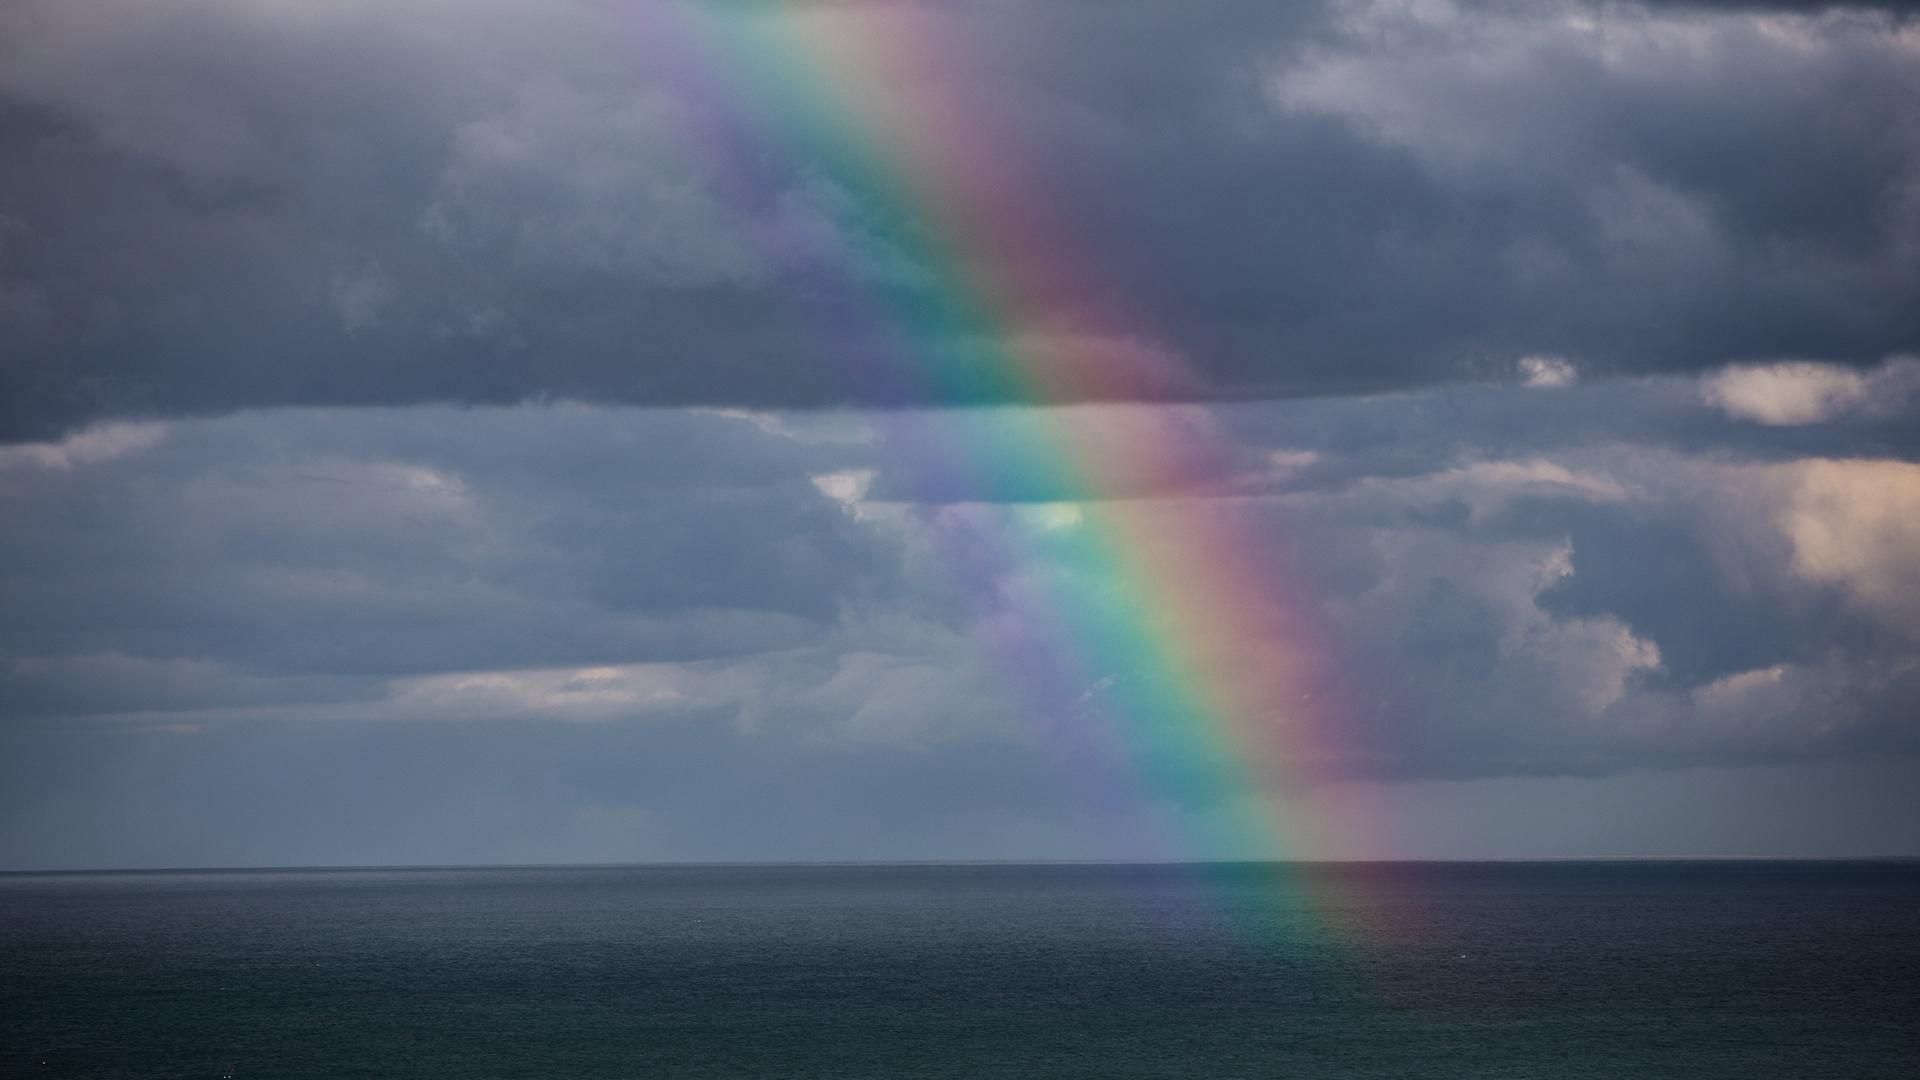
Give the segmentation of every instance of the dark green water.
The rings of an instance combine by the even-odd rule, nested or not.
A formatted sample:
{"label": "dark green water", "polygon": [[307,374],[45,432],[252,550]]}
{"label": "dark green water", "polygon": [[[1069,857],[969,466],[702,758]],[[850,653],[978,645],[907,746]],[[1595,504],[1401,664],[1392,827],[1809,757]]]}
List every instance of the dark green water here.
{"label": "dark green water", "polygon": [[[0,1074],[10,1077],[880,1078],[884,1077],[1709,1078],[1920,1078],[1920,864],[1388,864],[1359,869],[1330,911],[1302,906],[1302,871],[1279,867],[780,867],[231,872],[0,876]],[[1367,927],[1351,945],[1323,929],[1328,920]]]}

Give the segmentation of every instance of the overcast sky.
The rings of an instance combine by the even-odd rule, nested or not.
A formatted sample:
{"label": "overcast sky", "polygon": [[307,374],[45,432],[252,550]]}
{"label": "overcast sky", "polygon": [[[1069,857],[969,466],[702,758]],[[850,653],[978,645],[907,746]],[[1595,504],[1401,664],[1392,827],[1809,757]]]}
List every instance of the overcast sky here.
{"label": "overcast sky", "polygon": [[[186,0],[16,0],[0,8],[0,868],[751,859],[1920,855],[1920,27],[1896,5],[849,0],[827,3]],[[1247,641],[1254,664],[1314,666],[1345,704],[1306,776],[1174,790],[1113,782],[1092,719],[1016,692],[1006,645],[1074,635],[1010,601],[1023,583],[1065,574],[1090,491],[1017,458],[1033,431],[1120,458],[1169,432],[1207,452],[1179,474],[1122,476],[1099,492],[1175,522],[1237,514],[1312,640]],[[849,290],[907,310],[938,309],[949,236],[780,121],[780,84],[739,75],[745,54],[691,50],[672,27],[751,35],[771,25],[857,66],[865,44],[900,26],[960,59],[866,74],[852,85],[962,103],[1079,270],[1070,283],[1030,266],[967,265],[1026,283],[1018,318],[921,332],[898,381],[852,376],[835,314]],[[1128,375],[1039,392],[976,376],[984,334]],[[1270,801],[1285,850],[1181,844]],[[986,482],[944,483],[927,446],[995,456]],[[1364,822],[1333,847],[1289,833],[1293,814]],[[1098,700],[1130,672],[1081,669],[1061,700]],[[981,565],[956,554],[982,537],[1002,556]]]}

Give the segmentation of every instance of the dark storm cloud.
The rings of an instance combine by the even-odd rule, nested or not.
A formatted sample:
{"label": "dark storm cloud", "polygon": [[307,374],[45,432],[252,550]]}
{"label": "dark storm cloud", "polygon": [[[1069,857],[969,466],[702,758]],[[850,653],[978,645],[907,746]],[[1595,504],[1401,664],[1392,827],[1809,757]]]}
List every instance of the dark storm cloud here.
{"label": "dark storm cloud", "polygon": [[[1865,363],[1920,341],[1920,187],[1915,28],[1883,10],[1850,7],[1782,14],[1777,5],[1222,5],[990,3],[939,5],[979,61],[960,94],[1000,135],[1074,240],[1086,287],[1040,298],[1049,326],[1011,328],[1027,334],[1083,334],[1110,364],[1177,355],[1195,375],[1151,382],[1155,394],[1233,398],[1393,387],[1502,374],[1523,354],[1561,352],[1593,372],[1673,371],[1783,355]],[[550,395],[623,402],[809,406],[860,400],[896,404],[917,395],[853,361],[823,302],[851,283],[907,307],[929,300],[918,254],[875,242],[861,184],[818,153],[757,149],[744,182],[696,120],[712,103],[652,62],[660,25],[638,5],[399,4],[306,8],[233,0],[158,6],[101,1],[13,4],[0,21],[0,439],[41,438],[100,415],[193,413],[259,405],[506,401]],[[921,360],[963,385],[976,352],[962,335]],[[740,17],[806,18],[809,8],[744,6]],[[1087,301],[1127,313],[1127,326],[1088,315]],[[849,270],[834,252],[844,241],[863,263]]]}

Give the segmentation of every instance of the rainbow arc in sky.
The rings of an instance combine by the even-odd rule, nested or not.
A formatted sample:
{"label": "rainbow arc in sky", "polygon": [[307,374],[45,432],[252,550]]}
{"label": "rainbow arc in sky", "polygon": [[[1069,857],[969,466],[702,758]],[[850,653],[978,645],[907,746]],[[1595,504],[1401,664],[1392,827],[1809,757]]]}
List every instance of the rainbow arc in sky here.
{"label": "rainbow arc in sky", "polygon": [[[1204,860],[1350,853],[1361,823],[1310,813],[1311,792],[1346,749],[1335,666],[1311,605],[1289,588],[1283,540],[1256,503],[1231,494],[1238,457],[1199,407],[1066,406],[1062,403],[1152,401],[1199,390],[1198,380],[1084,263],[1081,251],[981,99],[994,85],[956,24],[932,7],[910,2],[787,4],[645,0],[633,8],[636,46],[649,74],[672,92],[688,141],[725,203],[750,213],[782,214],[798,182],[809,193],[810,250],[803,259],[780,255],[795,303],[821,338],[815,344],[872,398],[895,396],[904,407],[880,413],[889,452],[933,504],[1039,499],[1071,507],[1043,527],[971,528],[947,544],[954,571],[1007,607],[995,649],[1020,703],[1088,773],[1167,809],[1160,845],[1166,857]],[[1118,428],[1088,418],[1117,408],[1126,414]],[[984,401],[1051,406],[967,411]]]}

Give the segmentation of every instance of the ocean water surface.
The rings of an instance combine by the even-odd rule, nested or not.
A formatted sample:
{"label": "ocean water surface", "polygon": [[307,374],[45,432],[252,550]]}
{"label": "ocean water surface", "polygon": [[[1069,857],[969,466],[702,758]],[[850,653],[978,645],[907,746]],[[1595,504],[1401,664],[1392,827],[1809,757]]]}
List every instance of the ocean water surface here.
{"label": "ocean water surface", "polygon": [[1300,866],[786,866],[241,871],[0,875],[0,1076],[108,1078],[1002,1078],[1692,1078],[1920,1078],[1920,863],[1753,863],[1719,862]]}

